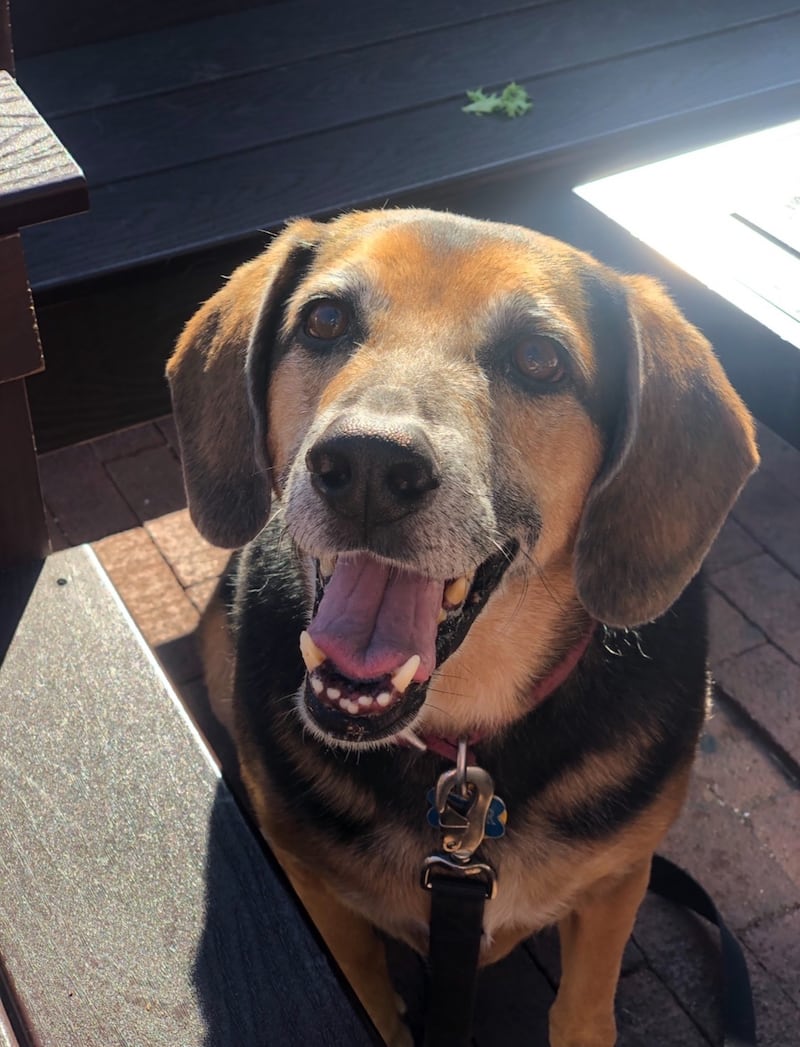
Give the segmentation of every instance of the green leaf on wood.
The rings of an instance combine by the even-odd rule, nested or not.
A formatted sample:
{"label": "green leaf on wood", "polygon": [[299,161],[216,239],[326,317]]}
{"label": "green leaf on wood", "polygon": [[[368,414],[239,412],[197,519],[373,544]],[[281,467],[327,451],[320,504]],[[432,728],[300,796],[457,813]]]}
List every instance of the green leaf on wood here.
{"label": "green leaf on wood", "polygon": [[515,82],[511,82],[500,93],[494,92],[488,94],[481,88],[466,91],[469,101],[468,105],[461,107],[464,112],[479,116],[488,115],[503,115],[509,118],[515,118],[524,114],[532,109],[533,104],[526,90]]}

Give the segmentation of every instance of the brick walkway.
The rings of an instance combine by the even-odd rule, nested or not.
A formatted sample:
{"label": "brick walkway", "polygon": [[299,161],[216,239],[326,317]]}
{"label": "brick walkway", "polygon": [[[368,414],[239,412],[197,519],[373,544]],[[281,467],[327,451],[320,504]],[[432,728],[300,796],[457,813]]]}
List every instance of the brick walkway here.
{"label": "brick walkway", "polygon": [[[763,427],[760,433],[763,466],[744,492],[707,562],[711,588],[712,663],[719,690],[715,711],[703,738],[688,806],[662,850],[702,880],[745,945],[756,997],[761,1047],[800,1046],[800,562],[800,454]],[[202,541],[187,518],[172,420],[167,418],[40,457],[40,468],[55,549],[90,541],[132,614],[181,694],[193,706],[204,685],[192,634],[227,555]],[[705,928],[669,906],[648,898],[638,922],[619,991],[620,1043],[630,1047],[704,1047],[720,1042],[714,1000],[714,957]]]}

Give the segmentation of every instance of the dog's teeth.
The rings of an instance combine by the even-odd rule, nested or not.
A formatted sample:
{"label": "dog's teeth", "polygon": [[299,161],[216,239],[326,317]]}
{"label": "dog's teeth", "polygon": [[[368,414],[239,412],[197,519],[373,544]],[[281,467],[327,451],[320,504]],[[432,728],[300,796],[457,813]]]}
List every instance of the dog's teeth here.
{"label": "dog's teeth", "polygon": [[341,697],[341,690],[337,688],[332,687],[328,687],[326,692],[329,699],[336,700]]}
{"label": "dog's teeth", "polygon": [[454,607],[461,605],[466,598],[469,587],[469,582],[466,576],[461,576],[450,583],[444,592],[444,599],[447,604]]}
{"label": "dog's teeth", "polygon": [[373,698],[369,695],[363,694],[358,697],[357,701],[359,706],[363,708],[370,708],[373,704]]}
{"label": "dog's teeth", "polygon": [[311,673],[321,665],[326,660],[326,656],[317,646],[308,632],[304,630],[301,633],[299,639],[300,651],[308,671]]}
{"label": "dog's teeth", "polygon": [[[382,692],[377,695],[375,700],[379,706],[383,707],[383,708],[387,707],[391,704],[392,698],[391,694],[388,692]],[[417,670],[415,666],[414,671]],[[413,676],[413,670],[411,674]],[[401,688],[396,688],[399,690]],[[411,661],[412,659],[408,660]]]}
{"label": "dog's teeth", "polygon": [[350,713],[351,715],[357,713],[359,710],[359,706],[357,702],[352,700],[348,700],[346,704],[346,711]]}
{"label": "dog's teeth", "polygon": [[421,751],[427,751],[427,746],[423,740],[417,736],[411,728],[407,728],[397,735],[397,738],[405,742],[409,745]]}
{"label": "dog's teeth", "polygon": [[337,558],[334,554],[334,556],[328,556],[320,557],[319,564],[320,572],[325,580],[329,579],[333,573]]}
{"label": "dog's teeth", "polygon": [[442,607],[439,612],[437,620],[437,624],[440,624],[446,620],[447,614],[446,610]]}
{"label": "dog's teeth", "polygon": [[324,689],[324,685],[321,679],[317,677],[313,676],[309,678],[312,689],[316,695],[320,695]]}
{"label": "dog's teeth", "polygon": [[400,693],[404,693],[410,683],[420,664],[420,656],[415,654],[410,657],[391,677],[392,686]]}

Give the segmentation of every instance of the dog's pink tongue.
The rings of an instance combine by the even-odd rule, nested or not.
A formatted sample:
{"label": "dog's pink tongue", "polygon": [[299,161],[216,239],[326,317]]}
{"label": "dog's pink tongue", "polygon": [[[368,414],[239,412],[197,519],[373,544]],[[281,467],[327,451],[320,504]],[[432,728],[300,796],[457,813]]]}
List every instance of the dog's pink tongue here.
{"label": "dog's pink tongue", "polygon": [[435,667],[435,646],[438,618],[442,603],[444,583],[384,564],[365,553],[338,558],[333,574],[326,587],[316,615],[309,627],[310,636],[342,674],[354,680],[370,680],[395,671],[413,655],[418,654],[421,660],[413,679],[419,683],[429,678]]}

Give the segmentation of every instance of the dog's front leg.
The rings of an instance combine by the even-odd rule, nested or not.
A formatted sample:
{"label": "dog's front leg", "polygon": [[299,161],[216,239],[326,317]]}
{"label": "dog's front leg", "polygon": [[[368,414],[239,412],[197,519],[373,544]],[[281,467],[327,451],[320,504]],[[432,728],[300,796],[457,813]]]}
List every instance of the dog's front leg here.
{"label": "dog's front leg", "polygon": [[300,899],[379,1032],[389,1047],[412,1047],[412,1038],[398,1011],[399,998],[394,990],[388,971],[385,949],[371,923],[342,903],[329,887],[290,854],[278,848],[274,848],[276,855]]}
{"label": "dog's front leg", "polygon": [[635,866],[621,879],[615,878],[613,882],[604,881],[583,898],[575,910],[558,923],[562,971],[559,989],[549,1017],[551,1047],[613,1047],[616,1041],[614,1001],[624,948],[632,930],[638,909],[646,891],[650,872],[650,856]]}

